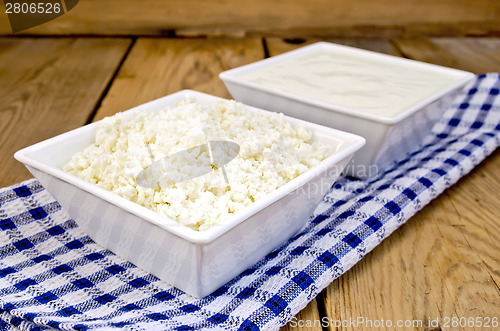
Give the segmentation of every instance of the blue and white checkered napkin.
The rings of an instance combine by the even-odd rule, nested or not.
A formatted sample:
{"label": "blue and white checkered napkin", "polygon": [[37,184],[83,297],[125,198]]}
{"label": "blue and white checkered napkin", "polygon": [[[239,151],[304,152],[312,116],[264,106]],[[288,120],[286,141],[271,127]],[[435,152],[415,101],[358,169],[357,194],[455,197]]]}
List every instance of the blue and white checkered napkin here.
{"label": "blue and white checkered napkin", "polygon": [[374,181],[363,181],[346,178],[338,180],[319,206],[305,229],[257,264],[206,298],[195,299],[172,287],[99,246],[86,236],[35,179],[0,190],[0,329],[12,326],[32,330],[56,328],[77,330],[122,328],[137,329],[210,329],[275,330],[286,323],[324,288],[351,267],[420,209],[463,176],[500,145],[500,74],[481,75],[460,95],[426,139],[425,146]]}

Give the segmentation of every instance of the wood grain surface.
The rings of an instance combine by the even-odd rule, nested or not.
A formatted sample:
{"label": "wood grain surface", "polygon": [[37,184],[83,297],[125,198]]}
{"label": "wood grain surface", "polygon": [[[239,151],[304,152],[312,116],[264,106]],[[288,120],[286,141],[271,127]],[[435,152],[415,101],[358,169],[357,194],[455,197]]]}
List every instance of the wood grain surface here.
{"label": "wood grain surface", "polygon": [[445,66],[473,72],[479,74],[489,72],[496,72],[500,71],[500,39],[492,38],[435,38],[433,39],[398,39],[394,40],[394,44],[398,47],[404,56],[422,61]]}
{"label": "wood grain surface", "polygon": [[269,56],[273,56],[320,41],[325,41],[343,45],[372,51],[397,56],[401,56],[401,54],[397,48],[388,40],[368,39],[356,39],[324,38],[320,39],[318,38],[302,40],[300,39],[288,40],[280,38],[266,38],[266,45],[268,50]]}
{"label": "wood grain surface", "polygon": [[0,154],[2,158],[0,169],[0,188],[32,177],[24,167],[12,157],[14,152],[22,148],[77,127],[84,125],[131,42],[127,39],[77,39],[73,38],[57,39],[24,39],[0,39]]}
{"label": "wood grain surface", "polygon": [[[30,177],[23,166],[11,157],[18,149],[76,127],[182,89],[193,89],[224,97],[230,96],[217,75],[222,71],[261,59],[267,54],[274,55],[320,40],[327,40],[347,45],[481,73],[490,71],[500,72],[500,39],[490,38],[400,38],[392,40],[356,39],[314,39],[286,41],[280,38],[241,38],[233,39],[205,38],[133,38],[0,38],[0,188]],[[500,317],[500,231],[499,227],[500,203],[500,153],[496,152],[411,219],[345,274],[336,280],[302,311],[283,330],[336,330],[335,326],[323,328],[316,321],[326,318],[334,321],[362,317],[369,320],[422,320],[423,326],[408,327],[404,330],[444,330],[443,317]],[[294,327],[299,321],[311,321],[312,326]],[[437,327],[426,324],[441,317]],[[448,8],[449,1],[439,1],[443,8]],[[338,329],[355,330],[350,326]],[[488,9],[497,10],[494,3]],[[367,330],[380,328],[362,327]]]}
{"label": "wood grain surface", "polygon": [[[382,320],[401,321],[412,324],[404,330],[427,330],[444,328],[444,317],[481,318],[499,316],[500,296],[500,231],[499,227],[500,203],[497,193],[500,189],[500,153],[497,152],[411,219],[345,274],[331,284],[322,294],[326,317],[332,321],[328,329],[335,330],[335,321],[365,318],[366,324],[361,329],[380,330],[367,323]],[[338,43],[391,54],[479,73],[500,71],[499,39],[454,38],[439,39],[395,40],[391,42],[380,40],[332,40]],[[270,38],[265,41],[270,54],[275,55],[318,40],[308,40],[300,44],[291,44],[277,38]],[[311,321],[316,318],[310,311],[304,311],[300,317]],[[340,330],[355,330],[360,328],[348,326]],[[312,330],[323,330],[320,326]],[[476,329],[459,327],[454,329]]]}
{"label": "wood grain surface", "polygon": [[222,81],[218,78],[218,74],[223,71],[265,58],[261,39],[256,38],[238,39],[155,39],[139,38],[118,74],[101,106],[96,115],[95,120],[102,118],[178,91],[184,89],[192,89],[222,97],[229,98],[230,96]]}
{"label": "wood grain surface", "polygon": [[[140,0],[87,0],[79,2],[77,6],[65,15],[54,20],[23,32],[30,34],[63,34],[122,35],[165,35],[174,31],[179,35],[231,35],[242,36],[250,34],[289,36],[339,35],[361,37],[415,35],[477,35],[500,32],[500,2],[496,0],[370,0],[345,0],[277,0],[273,1],[261,0],[248,1],[232,0]],[[5,13],[3,9],[0,13],[0,34],[12,33]]]}
{"label": "wood grain surface", "polygon": [[[478,168],[426,207],[390,236],[349,271],[331,284],[324,292],[326,315],[335,320],[363,317],[368,320],[412,321],[422,321],[421,327],[409,327],[404,330],[445,330],[443,318],[450,317],[482,318],[498,316],[500,301],[498,281],[500,262],[498,258],[498,213],[500,209],[498,197],[491,194],[485,195],[471,192],[471,187],[478,187],[498,174],[500,163],[500,155],[495,155],[487,160]],[[481,187],[481,191],[500,188],[500,182],[496,179]],[[429,321],[434,321],[440,319],[436,327],[429,327]],[[341,330],[354,330],[357,328],[348,327]],[[487,205],[486,211],[479,211]],[[473,328],[452,328],[469,330]],[[367,330],[380,329],[367,327]]]}

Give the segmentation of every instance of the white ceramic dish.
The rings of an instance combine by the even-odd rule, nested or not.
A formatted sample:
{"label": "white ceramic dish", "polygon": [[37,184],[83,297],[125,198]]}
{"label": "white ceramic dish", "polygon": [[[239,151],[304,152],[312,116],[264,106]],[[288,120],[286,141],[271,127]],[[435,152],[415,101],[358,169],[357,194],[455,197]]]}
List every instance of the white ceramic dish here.
{"label": "white ceramic dish", "polygon": [[[472,73],[443,67],[330,43],[321,42],[221,73],[220,77],[224,82],[235,100],[263,109],[282,112],[287,115],[360,135],[366,138],[367,143],[364,148],[357,153],[346,169],[347,173],[357,177],[366,178],[379,173],[419,147],[423,137],[428,133],[435,122],[441,115],[442,106],[452,101],[461,88],[476,77]],[[306,92],[297,87],[293,89],[279,86],[271,87],[248,77],[262,71],[290,67],[290,77],[298,82],[308,73],[302,68],[295,68],[290,64],[294,60],[297,67],[302,61],[319,54],[327,54],[333,58],[337,55],[344,60],[349,59],[351,63],[337,71],[327,68],[316,77],[329,72],[329,80],[338,73],[339,77],[352,71],[351,80],[345,80],[351,84],[339,84],[339,89],[349,91],[349,85],[355,87],[348,93],[336,93],[343,97],[347,94],[353,97],[352,101],[365,97],[370,93],[369,87],[362,93],[356,90],[362,78],[356,80],[356,75],[360,75],[359,67],[372,63],[372,68],[383,67],[400,77],[395,80],[385,75],[366,77],[378,93],[388,92],[376,102],[387,102],[387,108],[391,107],[391,98],[398,87],[398,80],[413,81],[404,76],[405,72],[412,72],[417,76],[424,77],[432,82],[434,77],[450,79],[451,82],[424,97],[417,98],[414,103],[391,115],[369,112],[360,108],[354,108],[319,99],[314,88]],[[406,97],[413,97],[412,91],[407,86]],[[316,97],[307,97],[307,93],[316,94]],[[381,85],[390,87],[381,89]],[[404,94],[399,98],[405,100]],[[315,71],[321,71],[316,66]]]}
{"label": "white ceramic dish", "polygon": [[[64,172],[62,168],[74,154],[92,143],[99,121],[28,147],[17,152],[15,158],[26,165],[29,170],[68,212],[85,232],[96,242],[163,280],[196,297],[206,296],[258,261],[297,232],[305,223],[317,204],[349,161],[354,152],[366,143],[362,137],[291,118],[286,119],[294,125],[310,126],[318,138],[338,147],[336,152],[319,164],[264,198],[259,200],[224,222],[206,231],[200,232],[181,225],[154,212],[112,193]],[[220,98],[193,91],[185,90],[148,103],[126,112],[153,111],[171,105],[188,97],[194,97],[199,103],[210,103]],[[249,111],[260,112],[265,111],[248,106]]]}

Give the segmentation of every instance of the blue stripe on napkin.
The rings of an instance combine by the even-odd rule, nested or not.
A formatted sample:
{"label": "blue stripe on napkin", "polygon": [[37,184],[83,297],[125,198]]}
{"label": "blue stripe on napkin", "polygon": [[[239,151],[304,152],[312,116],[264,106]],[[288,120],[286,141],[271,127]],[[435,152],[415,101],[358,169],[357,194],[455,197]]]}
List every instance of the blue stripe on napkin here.
{"label": "blue stripe on napkin", "polygon": [[376,179],[364,181],[348,177],[341,177],[317,207],[317,212],[304,229],[281,247],[206,298],[195,299],[172,287],[99,246],[86,236],[36,180],[31,180],[0,190],[0,330],[16,327],[31,330],[43,330],[54,328],[79,330],[121,328],[127,327],[135,330],[158,329],[189,330],[196,329],[275,330],[286,323],[324,288],[352,266],[425,205],[466,174],[500,145],[500,78],[497,73],[477,76],[476,81],[464,90],[426,139],[423,148],[411,154]]}

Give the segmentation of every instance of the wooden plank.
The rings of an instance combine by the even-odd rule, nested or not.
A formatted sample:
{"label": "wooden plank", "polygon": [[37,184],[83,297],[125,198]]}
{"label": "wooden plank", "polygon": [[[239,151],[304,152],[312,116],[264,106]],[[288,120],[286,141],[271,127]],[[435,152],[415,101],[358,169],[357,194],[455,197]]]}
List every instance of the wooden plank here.
{"label": "wooden plank", "polygon": [[[500,209],[496,193],[500,188],[500,157],[498,153],[489,158],[490,166],[481,168],[475,170],[476,177],[469,176],[462,179],[463,184],[452,187],[446,193],[453,207],[459,215],[459,223],[467,244],[483,265],[483,269],[487,271],[497,290],[500,283],[500,257],[490,252],[500,252],[499,238],[500,231],[495,231],[498,227],[498,217]],[[394,42],[404,55],[410,58],[478,73],[491,72],[500,72],[500,39],[496,38],[434,38],[429,40],[395,40]]]}
{"label": "wooden plank", "polygon": [[454,68],[470,71],[475,73],[496,72],[500,71],[500,39],[496,38],[436,38],[432,39],[397,39],[393,41],[405,56],[422,61]]}
{"label": "wooden plank", "polygon": [[[498,316],[500,301],[498,276],[500,276],[498,215],[500,211],[497,196],[492,193],[500,188],[497,175],[493,183],[488,183],[500,168],[500,154],[485,162],[470,174],[425,208],[383,242],[348,272],[331,284],[325,291],[325,304],[327,316],[340,320],[361,317],[371,321],[390,320],[394,323],[398,321],[421,321],[421,327],[408,327],[404,330],[440,330],[438,326],[445,329],[443,319],[447,317],[484,318]],[[472,187],[480,188],[481,195],[469,192]],[[471,327],[456,327],[452,330],[482,329]],[[440,322],[429,327],[430,322],[434,323],[438,317]],[[344,330],[357,330],[349,327]],[[379,329],[363,327],[368,330]]]}
{"label": "wooden plank", "polygon": [[222,71],[262,59],[264,55],[262,43],[259,38],[237,39],[156,39],[140,38],[134,46],[96,115],[95,120],[108,116],[183,89],[192,89],[230,99],[230,95],[218,75]]}
{"label": "wooden plank", "polygon": [[[399,320],[418,323],[422,321],[422,327],[410,327],[404,329],[434,329],[428,324],[440,317],[439,326],[444,327],[442,318],[447,316],[480,318],[497,316],[500,303],[500,270],[498,216],[500,209],[497,193],[500,189],[500,153],[496,153],[435,201],[425,208],[363,259],[354,268],[332,283],[323,293],[326,317],[340,321],[359,318],[372,321],[389,320],[395,323]],[[500,71],[498,51],[499,39],[447,39],[425,40],[398,40],[394,43],[401,49],[392,51],[390,45],[368,47],[360,42],[339,41],[345,44],[374,50],[396,55],[401,51],[407,57],[438,64],[451,66],[476,72]],[[299,47],[278,39],[267,39],[269,54],[274,55]],[[357,328],[349,326],[341,329],[379,329],[364,325]],[[336,329],[332,323],[330,329]]]}
{"label": "wooden plank", "polygon": [[323,39],[315,38],[303,40],[299,39],[266,38],[266,43],[269,55],[269,56],[273,56],[320,41],[325,41],[334,43],[368,50],[391,55],[400,56],[400,52],[387,40],[371,39],[349,39],[329,38]]}
{"label": "wooden plank", "polygon": [[[436,244],[435,235],[431,222],[425,222],[433,215],[427,207],[423,213],[416,214],[409,222],[394,233],[345,274],[331,284],[324,292],[326,315],[335,320],[341,321],[362,318],[366,320],[365,324],[357,327],[349,326],[341,329],[346,330],[364,329],[369,330],[378,329],[370,326],[367,321],[380,322],[382,318],[395,323],[399,320],[423,320],[429,317],[438,316],[439,308],[434,299],[428,296],[431,291],[440,290],[434,283],[440,281],[439,275],[426,272],[435,249],[434,244]],[[417,328],[403,328],[411,331]]]}
{"label": "wooden plank", "polygon": [[[361,48],[393,55],[399,55],[398,50],[394,48],[390,42],[382,40],[358,39],[323,39],[324,41],[328,41],[349,46]],[[299,321],[304,321],[304,327],[293,328],[300,330],[322,330],[321,326],[321,322],[325,322],[322,318],[324,317],[333,319],[334,320],[339,318],[340,314],[333,314],[331,308],[337,306],[331,301],[332,296],[328,295],[330,287],[324,292],[327,294],[326,305],[326,316],[316,316],[308,311],[305,315],[302,311],[296,318],[295,322]],[[302,42],[299,40],[288,42],[280,38],[267,38],[266,41],[269,56],[274,56],[321,40],[319,39],[309,39]],[[287,328],[291,327],[292,323],[288,323]],[[299,326],[297,323],[292,326]],[[307,327],[311,324],[311,328]]]}
{"label": "wooden plank", "polygon": [[[29,34],[61,34],[164,35],[173,29],[180,35],[236,35],[255,34],[289,36],[339,35],[357,37],[416,35],[455,35],[500,33],[500,2],[491,0],[414,0],[410,1],[390,0],[374,0],[370,1],[358,0],[347,1],[339,0],[313,0],[305,2],[298,0],[278,0],[274,1],[258,0],[243,2],[236,0],[219,0],[215,1],[191,0],[174,0],[170,1],[156,0],[88,0],[80,1],[74,9],[61,17],[37,27],[24,31]],[[5,12],[0,11],[0,34],[10,34],[10,29]]]}
{"label": "wooden plank", "polygon": [[[482,268],[486,270],[495,284],[497,288],[500,287],[500,253],[500,232],[498,223],[500,212],[500,204],[497,193],[500,188],[500,153],[498,151],[483,162],[487,164],[474,170],[473,175],[467,176],[460,181],[460,185],[456,185],[450,188],[446,193],[453,207],[459,215],[456,225],[460,228],[466,240],[467,247],[476,254],[483,264]],[[472,209],[470,204],[473,201]]]}
{"label": "wooden plank", "polygon": [[[222,97],[230,98],[228,91],[218,77],[219,72],[262,59],[264,54],[261,40],[256,38],[238,40],[227,39],[156,39],[140,38],[136,43],[118,74],[94,119],[97,120],[102,118],[177,91],[183,89],[193,89]],[[296,316],[297,320],[312,321],[319,319],[315,299],[307,307]],[[290,330],[290,324],[283,329]]]}
{"label": "wooden plank", "polygon": [[[463,179],[466,189],[457,189],[453,187],[445,193],[451,198],[451,202],[460,215],[460,220],[470,224],[476,224],[462,229],[467,232],[467,237],[474,237],[466,243],[474,246],[476,253],[490,273],[492,280],[500,285],[498,268],[500,261],[496,256],[488,253],[488,249],[494,248],[494,250],[499,251],[498,241],[492,239],[499,233],[488,230],[497,228],[495,221],[498,217],[499,205],[496,199],[492,200],[488,198],[494,197],[500,186],[499,178],[500,164],[499,155],[490,158],[492,163],[491,170],[486,171],[481,168],[477,170],[477,174],[474,184],[470,183],[472,176]],[[393,41],[405,56],[423,61],[470,71],[475,73],[494,72],[500,71],[500,38],[436,38],[428,40],[419,39],[415,40],[400,39]],[[469,208],[468,201],[476,201],[478,208]]]}
{"label": "wooden plank", "polygon": [[84,39],[78,38],[56,39],[24,39],[0,39],[0,122],[0,154],[1,158],[0,175],[0,187],[7,186],[31,177],[25,167],[13,158],[14,152],[29,145],[83,125],[92,111],[130,44],[129,39]]}

